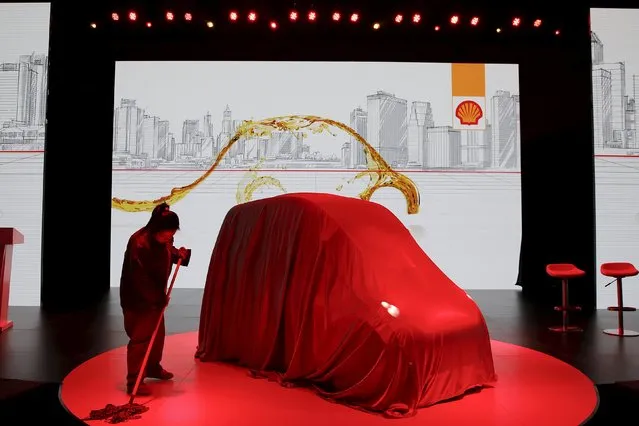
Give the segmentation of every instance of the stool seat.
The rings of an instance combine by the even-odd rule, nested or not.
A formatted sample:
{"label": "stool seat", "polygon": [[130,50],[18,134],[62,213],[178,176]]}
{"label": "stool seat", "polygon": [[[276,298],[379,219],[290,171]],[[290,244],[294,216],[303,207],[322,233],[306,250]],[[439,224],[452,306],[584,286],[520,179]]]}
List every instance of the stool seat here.
{"label": "stool seat", "polygon": [[615,278],[622,278],[635,276],[639,274],[639,272],[633,264],[625,262],[611,262],[602,264],[600,268],[602,275]]}
{"label": "stool seat", "polygon": [[582,270],[571,264],[561,263],[563,264],[548,264],[546,267],[546,271],[548,275],[555,278],[564,279],[571,279],[580,277],[585,276],[585,271]]}
{"label": "stool seat", "polygon": [[552,331],[565,333],[566,332],[578,332],[583,331],[581,327],[570,325],[568,325],[568,313],[581,310],[581,306],[573,306],[569,304],[568,287],[568,281],[571,279],[585,276],[585,272],[572,264],[562,263],[558,263],[554,264],[548,264],[546,267],[546,271],[549,276],[560,279],[562,283],[562,302],[561,306],[557,306],[553,309],[562,313],[562,324],[559,326],[553,326],[548,328]]}
{"label": "stool seat", "polygon": [[606,329],[602,331],[606,334],[622,337],[635,337],[639,336],[639,332],[630,330],[624,328],[624,321],[623,312],[636,311],[636,308],[632,307],[624,306],[623,300],[622,279],[628,277],[637,276],[639,272],[632,263],[624,262],[609,262],[601,265],[600,270],[602,275],[615,278],[617,285],[617,298],[618,306],[612,306],[608,307],[608,311],[616,311],[618,318],[618,327],[614,329]]}

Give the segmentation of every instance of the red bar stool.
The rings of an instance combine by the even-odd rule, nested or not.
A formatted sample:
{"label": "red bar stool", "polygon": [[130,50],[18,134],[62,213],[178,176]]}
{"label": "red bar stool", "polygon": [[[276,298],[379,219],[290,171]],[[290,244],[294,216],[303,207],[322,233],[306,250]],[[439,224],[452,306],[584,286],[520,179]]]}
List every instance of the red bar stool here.
{"label": "red bar stool", "polygon": [[[636,311],[636,308],[632,307],[624,307],[623,302],[622,279],[624,278],[638,275],[639,271],[630,263],[622,262],[602,263],[600,270],[604,276],[613,277],[617,283],[617,294],[618,306],[613,306],[606,308],[610,311],[616,311],[618,314],[618,328],[614,329],[606,329],[602,331],[606,334],[624,337],[634,337],[639,336],[639,332],[624,329],[623,314],[624,311]],[[613,281],[605,286],[608,287]]]}
{"label": "red bar stool", "polygon": [[562,305],[554,308],[557,311],[562,311],[562,326],[557,326],[549,327],[550,331],[565,332],[582,331],[581,327],[568,325],[568,311],[581,311],[581,306],[570,306],[568,302],[568,280],[585,276],[585,272],[571,264],[549,264],[546,268],[547,274],[554,278],[562,279]]}

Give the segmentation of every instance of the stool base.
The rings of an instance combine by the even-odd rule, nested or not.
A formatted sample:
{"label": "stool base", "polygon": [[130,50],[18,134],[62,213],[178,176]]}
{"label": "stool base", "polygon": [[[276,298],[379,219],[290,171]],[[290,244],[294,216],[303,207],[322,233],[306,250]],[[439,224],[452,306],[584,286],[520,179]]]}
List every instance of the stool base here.
{"label": "stool base", "polygon": [[576,326],[554,326],[549,328],[550,331],[559,332],[581,332],[584,330],[580,327]]}
{"label": "stool base", "polygon": [[619,312],[620,310],[623,312],[633,312],[637,310],[635,307],[629,307],[625,306],[620,309],[618,306],[611,306],[606,309],[609,311]]}
{"label": "stool base", "polygon": [[609,335],[613,335],[623,337],[635,337],[639,336],[639,332],[631,330],[615,328],[613,329],[606,329],[602,332]]}

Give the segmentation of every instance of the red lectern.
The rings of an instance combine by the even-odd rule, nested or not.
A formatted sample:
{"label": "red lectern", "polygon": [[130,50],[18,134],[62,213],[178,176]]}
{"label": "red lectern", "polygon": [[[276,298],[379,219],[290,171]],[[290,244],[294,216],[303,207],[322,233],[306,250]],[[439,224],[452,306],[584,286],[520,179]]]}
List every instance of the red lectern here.
{"label": "red lectern", "polygon": [[12,261],[13,245],[24,243],[24,236],[14,228],[0,228],[0,316],[0,333],[12,327],[13,323],[8,319],[9,297],[10,284]]}

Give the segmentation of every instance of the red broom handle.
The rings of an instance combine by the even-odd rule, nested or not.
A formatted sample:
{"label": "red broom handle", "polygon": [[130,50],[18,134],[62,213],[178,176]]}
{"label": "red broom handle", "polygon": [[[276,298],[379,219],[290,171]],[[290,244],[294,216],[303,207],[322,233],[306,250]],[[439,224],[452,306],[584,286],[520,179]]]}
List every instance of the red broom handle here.
{"label": "red broom handle", "polygon": [[149,342],[140,370],[137,377],[136,382],[130,397],[129,404],[133,404],[139,386],[144,376],[147,363],[162,320],[165,311],[169,304],[170,297],[177,275],[177,274],[182,262],[182,258],[180,257],[177,262],[173,274],[170,285],[166,294],[167,298],[164,306],[161,311],[154,331]]}

